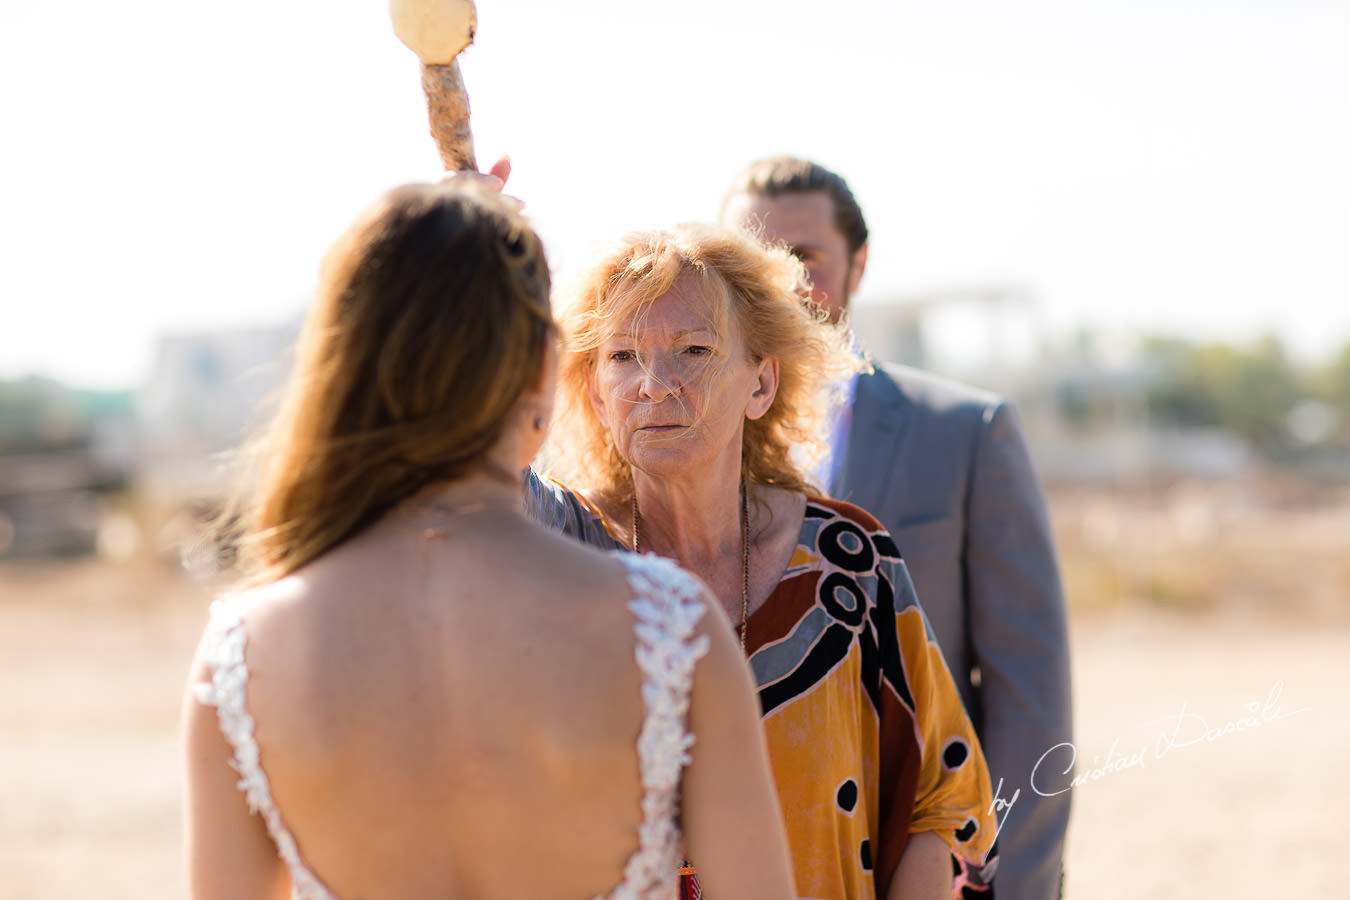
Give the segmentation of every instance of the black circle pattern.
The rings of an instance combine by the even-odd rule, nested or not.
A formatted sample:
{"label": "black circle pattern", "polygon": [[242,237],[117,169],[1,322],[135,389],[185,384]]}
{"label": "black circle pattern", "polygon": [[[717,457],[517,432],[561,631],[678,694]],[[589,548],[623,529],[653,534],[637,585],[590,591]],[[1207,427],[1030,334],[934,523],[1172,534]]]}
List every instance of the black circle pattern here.
{"label": "black circle pattern", "polygon": [[821,579],[817,591],[817,595],[823,607],[833,618],[852,629],[856,629],[863,624],[867,602],[861,588],[853,577],[839,572],[834,572]]}
{"label": "black circle pattern", "polygon": [[969,747],[963,739],[956,737],[951,739],[943,749],[942,754],[943,767],[947,771],[954,771],[960,768],[966,762],[970,755]]}
{"label": "black circle pattern", "polygon": [[823,557],[832,564],[843,570],[856,573],[869,571],[876,565],[876,553],[871,540],[859,526],[850,521],[835,521],[823,527],[817,535],[817,545]]}
{"label": "black circle pattern", "polygon": [[975,819],[972,817],[967,819],[964,825],[955,831],[955,836],[958,842],[964,843],[970,841],[976,834],[978,830],[978,825]]}
{"label": "black circle pattern", "polygon": [[840,809],[845,813],[851,815],[856,808],[859,796],[859,791],[857,781],[851,777],[844,780],[839,786],[836,792],[836,801]]}
{"label": "black circle pattern", "polygon": [[871,872],[873,868],[872,858],[869,839],[865,839],[861,842],[859,855],[860,863],[864,872]]}

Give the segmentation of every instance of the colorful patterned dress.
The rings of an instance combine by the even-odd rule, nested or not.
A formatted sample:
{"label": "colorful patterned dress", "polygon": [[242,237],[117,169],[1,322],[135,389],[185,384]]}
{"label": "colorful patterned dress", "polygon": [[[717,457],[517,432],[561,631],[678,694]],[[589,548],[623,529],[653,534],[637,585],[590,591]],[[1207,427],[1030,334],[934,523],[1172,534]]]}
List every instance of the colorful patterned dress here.
{"label": "colorful patterned dress", "polygon": [[[757,683],[770,758],[788,833],[799,897],[826,900],[874,900],[885,895],[910,833],[934,831],[948,843],[961,868],[955,895],[978,890],[994,869],[991,852],[997,829],[990,782],[984,756],[893,539],[871,515],[847,502],[809,496],[799,541],[786,571],[769,599],[748,618],[747,653]],[[529,492],[535,516],[600,547],[618,546],[596,510],[564,486],[531,478]]]}
{"label": "colorful patterned dress", "polygon": [[747,647],[758,686],[770,756],[789,835],[798,892],[803,898],[870,898],[884,896],[910,833],[932,830],[945,840],[957,857],[977,867],[986,860],[996,833],[989,776],[978,743],[893,540],[871,516],[852,504],[812,497],[808,501],[800,539],[779,586],[748,621]]}

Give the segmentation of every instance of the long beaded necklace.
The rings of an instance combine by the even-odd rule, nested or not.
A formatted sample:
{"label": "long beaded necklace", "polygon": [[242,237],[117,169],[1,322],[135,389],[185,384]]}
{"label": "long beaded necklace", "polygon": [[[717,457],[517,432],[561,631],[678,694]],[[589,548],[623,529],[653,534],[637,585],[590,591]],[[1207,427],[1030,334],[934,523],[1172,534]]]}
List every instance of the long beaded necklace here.
{"label": "long beaded necklace", "polygon": [[[750,530],[746,489],[744,480],[740,486],[740,500],[742,535],[742,593],[741,618],[738,628],[739,642],[744,655],[747,645],[746,638],[749,604],[750,558]],[[640,518],[636,491],[634,491],[632,502],[632,525],[634,541],[634,553],[641,553]]]}

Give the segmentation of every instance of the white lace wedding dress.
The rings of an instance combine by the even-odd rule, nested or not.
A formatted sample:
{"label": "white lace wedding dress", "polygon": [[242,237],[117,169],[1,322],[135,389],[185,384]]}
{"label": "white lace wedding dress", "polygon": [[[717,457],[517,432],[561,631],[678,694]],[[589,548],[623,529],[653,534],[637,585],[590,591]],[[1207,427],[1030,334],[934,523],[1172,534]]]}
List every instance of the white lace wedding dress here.
{"label": "white lace wedding dress", "polygon": [[[636,747],[644,793],[637,848],[628,861],[621,882],[606,896],[606,900],[670,900],[676,896],[681,836],[676,821],[679,784],[694,738],[685,728],[694,664],[707,650],[707,637],[693,638],[693,628],[706,610],[701,587],[673,563],[657,557],[617,553],[625,567],[634,596],[628,605],[635,617],[635,655],[642,674],[645,715]],[[246,633],[240,605],[227,597],[213,603],[205,641],[212,678],[195,686],[197,700],[217,709],[221,730],[234,749],[232,764],[241,776],[238,785],[254,811],[262,817],[292,877],[295,895],[302,900],[338,900],[304,861],[280,811],[275,807],[253,734],[254,724],[246,703],[246,688],[249,675],[245,658]]]}

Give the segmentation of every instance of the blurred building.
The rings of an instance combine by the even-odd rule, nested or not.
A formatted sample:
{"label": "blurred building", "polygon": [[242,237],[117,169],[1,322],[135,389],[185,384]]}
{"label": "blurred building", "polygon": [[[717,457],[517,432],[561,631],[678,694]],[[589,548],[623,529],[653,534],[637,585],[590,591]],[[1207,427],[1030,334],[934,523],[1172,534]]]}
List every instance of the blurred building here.
{"label": "blurred building", "polygon": [[1258,457],[1241,438],[1214,428],[1179,429],[1151,422],[1146,394],[1157,373],[1127,345],[1104,348],[1089,341],[1070,347],[1053,347],[1033,295],[1016,285],[991,285],[893,297],[852,304],[851,317],[859,345],[879,360],[916,366],[1000,393],[1015,403],[1038,469],[1046,481],[1101,484],[1177,478],[1226,479],[1249,473],[1258,465]]}
{"label": "blurred building", "polygon": [[124,392],[102,393],[72,390],[50,379],[31,377],[0,384],[0,558],[28,558],[79,555],[92,551],[96,546],[108,496],[127,486],[135,451],[130,395]]}
{"label": "blurred building", "polygon": [[160,338],[149,382],[140,393],[137,409],[139,447],[134,479],[158,549],[168,553],[184,542],[192,529],[218,510],[236,473],[232,466],[237,450],[258,433],[274,409],[290,368],[292,346],[298,334],[298,322],[280,326],[170,335]]}

